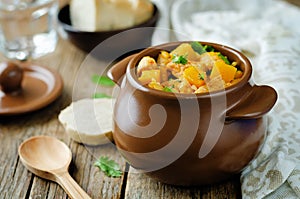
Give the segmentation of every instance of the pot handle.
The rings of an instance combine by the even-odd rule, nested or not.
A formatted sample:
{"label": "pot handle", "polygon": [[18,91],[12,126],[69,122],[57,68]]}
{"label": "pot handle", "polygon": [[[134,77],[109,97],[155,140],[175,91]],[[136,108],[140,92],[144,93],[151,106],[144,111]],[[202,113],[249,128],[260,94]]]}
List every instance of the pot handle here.
{"label": "pot handle", "polygon": [[122,80],[124,75],[125,75],[127,66],[129,62],[136,54],[133,54],[123,59],[115,64],[108,70],[107,75],[108,77],[118,85],[120,86]]}
{"label": "pot handle", "polygon": [[229,108],[226,112],[226,120],[245,119],[254,119],[262,117],[262,116],[270,111],[275,104],[277,100],[277,94],[275,90],[271,87],[269,86],[258,86],[254,85],[251,90],[249,94],[241,98],[238,103]]}

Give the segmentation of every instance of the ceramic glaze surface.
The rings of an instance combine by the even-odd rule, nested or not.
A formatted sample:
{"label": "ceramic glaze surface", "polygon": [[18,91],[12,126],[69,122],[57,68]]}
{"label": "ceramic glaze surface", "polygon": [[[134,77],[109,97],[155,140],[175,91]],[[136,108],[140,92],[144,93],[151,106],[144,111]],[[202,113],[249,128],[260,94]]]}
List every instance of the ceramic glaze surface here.
{"label": "ceramic glaze surface", "polygon": [[58,73],[48,68],[39,66],[32,64],[24,64],[21,66],[23,74],[21,86],[16,92],[12,92],[6,93],[0,90],[0,115],[12,115],[21,114],[37,110],[49,104],[59,97],[62,91],[63,87],[63,81]]}
{"label": "ceramic glaze surface", "polygon": [[17,64],[10,62],[2,62],[4,63],[0,63],[0,82],[1,90],[6,93],[14,92],[19,90],[20,88],[21,90],[21,84],[23,77],[23,70]]}
{"label": "ceramic glaze surface", "polygon": [[244,72],[244,75],[240,82],[223,90],[204,94],[178,94],[154,90],[139,84],[135,71],[138,61],[145,55],[156,57],[161,49],[170,51],[181,43],[170,43],[147,49],[116,65],[109,71],[109,75],[115,82],[119,82],[123,75],[120,92],[115,105],[114,116],[114,139],[119,150],[132,166],[165,183],[179,185],[201,185],[215,183],[229,178],[238,173],[253,159],[263,142],[267,126],[265,114],[272,108],[277,99],[277,95],[274,89],[268,86],[256,86],[251,83],[251,77],[252,67],[247,58],[241,53],[223,45],[201,42],[212,46],[230,59],[236,61]]}

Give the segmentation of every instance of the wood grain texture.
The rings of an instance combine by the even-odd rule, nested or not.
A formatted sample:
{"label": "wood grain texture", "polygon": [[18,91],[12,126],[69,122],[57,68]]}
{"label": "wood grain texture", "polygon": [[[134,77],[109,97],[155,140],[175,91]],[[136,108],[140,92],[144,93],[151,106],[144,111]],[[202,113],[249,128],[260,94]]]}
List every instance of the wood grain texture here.
{"label": "wood grain texture", "polygon": [[300,0],[285,0],[288,2],[295,5],[296,6],[300,7]]}
{"label": "wood grain texture", "polygon": [[125,194],[125,198],[135,199],[142,198],[150,198],[178,199],[186,198],[187,199],[197,198],[202,199],[213,199],[236,198],[241,198],[241,193],[239,180],[239,176],[237,176],[231,180],[223,183],[209,186],[193,187],[186,187],[174,186],[161,183],[155,180],[150,178],[131,167],[130,167],[127,179]]}
{"label": "wood grain texture", "polygon": [[[106,155],[114,159],[125,168],[125,162],[112,144],[98,147],[91,147],[82,145],[72,141],[65,132],[64,128],[59,122],[57,118],[60,111],[71,103],[72,99],[74,82],[79,68],[86,55],[67,41],[60,39],[57,48],[55,52],[40,59],[33,61],[34,63],[52,68],[58,71],[62,76],[64,83],[64,89],[62,95],[54,102],[48,106],[40,110],[23,115],[6,117],[0,117],[0,198],[68,198],[64,190],[55,183],[37,177],[25,169],[18,157],[17,149],[21,142],[30,137],[36,135],[46,135],[55,136],[69,145],[73,155],[72,163],[70,167],[70,174],[81,187],[93,198],[120,198],[123,182],[123,178],[111,178],[107,177],[97,168],[94,165],[95,160],[101,156]],[[0,56],[0,61],[7,60]]]}
{"label": "wood grain texture", "polygon": [[[84,97],[88,97],[96,90],[90,82],[90,76],[95,73],[102,74],[106,64],[91,59],[88,63],[83,64],[87,55],[77,49],[66,40],[60,39],[57,48],[55,52],[40,59],[34,61],[34,63],[46,66],[57,70],[62,76],[64,83],[64,89],[62,95],[54,102],[48,106],[40,110],[30,113],[18,116],[8,117],[0,117],[0,198],[30,198],[35,199],[42,198],[68,198],[63,189],[53,182],[47,181],[36,176],[26,170],[19,160],[17,152],[17,148],[21,142],[30,137],[36,135],[49,135],[57,137],[68,145],[72,151],[73,157],[71,165],[69,170],[70,174],[81,187],[93,198],[105,198],[109,199],[128,198],[128,199],[137,198],[239,198],[240,195],[238,179],[219,185],[207,187],[195,188],[181,188],[162,184],[153,180],[142,174],[138,174],[131,168],[128,174],[126,171],[121,178],[110,178],[93,165],[97,158],[101,156],[107,156],[113,159],[121,165],[124,172],[127,167],[125,161],[112,143],[106,145],[94,147],[86,146],[77,143],[71,140],[65,132],[64,128],[59,122],[57,118],[61,110],[67,106],[74,100]],[[87,78],[78,78],[78,71],[87,65],[92,67],[85,73]],[[0,61],[5,60],[2,56]],[[75,84],[76,81],[80,81],[79,83]]]}
{"label": "wood grain texture", "polygon": [[[187,187],[189,188],[170,186],[156,181],[128,166],[114,145],[110,144],[94,147],[86,146],[73,142],[68,136],[57,118],[60,111],[67,106],[74,100],[84,97],[89,97],[91,93],[96,89],[88,82],[91,75],[95,73],[101,74],[105,65],[94,60],[90,60],[90,62],[83,64],[86,54],[76,48],[66,40],[60,38],[56,51],[49,55],[34,61],[34,63],[50,67],[58,71],[63,78],[64,84],[64,89],[62,95],[54,102],[48,106],[40,110],[30,113],[18,116],[8,117],[0,117],[0,199],[30,198],[35,199],[64,199],[68,197],[61,187],[54,183],[40,178],[27,171],[20,161],[18,155],[17,150],[20,143],[31,136],[38,135],[49,135],[57,137],[68,145],[71,149],[73,156],[71,166],[69,170],[70,174],[81,187],[94,199],[103,198],[112,199],[124,198],[128,199],[149,198],[167,198],[174,199],[178,198],[221,199],[241,198],[241,194],[239,176],[229,181],[220,184],[202,187]],[[120,164],[124,171],[129,170],[123,174],[122,178],[110,178],[94,166],[94,162],[101,156],[108,156]],[[86,72],[87,79],[83,80],[78,77],[78,71],[87,65],[92,65],[91,69]],[[300,5],[299,0],[287,0],[296,5]],[[65,5],[69,0],[61,0],[61,5]],[[4,61],[7,59],[0,55],[0,61]],[[104,90],[109,93],[112,90]]]}

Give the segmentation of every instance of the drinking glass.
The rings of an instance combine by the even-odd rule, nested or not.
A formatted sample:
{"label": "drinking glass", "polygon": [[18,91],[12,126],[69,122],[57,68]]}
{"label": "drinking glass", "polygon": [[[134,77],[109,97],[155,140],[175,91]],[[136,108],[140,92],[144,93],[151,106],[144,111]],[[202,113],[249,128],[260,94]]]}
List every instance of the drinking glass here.
{"label": "drinking glass", "polygon": [[55,29],[56,23],[56,17],[58,9],[58,4],[57,0],[0,0],[0,50],[7,58],[17,60],[26,60],[30,58],[34,59],[50,53],[54,51],[57,43],[57,33]]}

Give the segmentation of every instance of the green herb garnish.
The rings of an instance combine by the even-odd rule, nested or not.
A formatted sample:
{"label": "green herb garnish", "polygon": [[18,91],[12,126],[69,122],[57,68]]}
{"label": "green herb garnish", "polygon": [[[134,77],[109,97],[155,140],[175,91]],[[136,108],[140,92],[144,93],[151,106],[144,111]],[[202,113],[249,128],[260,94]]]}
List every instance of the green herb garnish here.
{"label": "green herb garnish", "polygon": [[206,79],[205,78],[205,77],[204,73],[200,73],[199,75],[199,79],[202,80]]}
{"label": "green herb garnish", "polygon": [[219,51],[218,55],[226,64],[230,65],[231,64],[227,57],[227,56],[222,55]]}
{"label": "green herb garnish", "polygon": [[92,82],[99,85],[106,86],[114,86],[115,84],[112,80],[105,76],[93,75],[92,78]]}
{"label": "green herb garnish", "polygon": [[213,52],[216,50],[211,46],[207,45],[203,46],[200,42],[193,41],[195,42],[191,42],[190,44],[194,51],[198,53],[198,54],[202,54],[208,52]]}
{"label": "green herb garnish", "polygon": [[181,64],[185,65],[188,61],[186,57],[188,56],[186,55],[182,56],[184,55],[176,56],[178,55],[173,55],[172,60],[172,62],[177,64]]}
{"label": "green herb garnish", "polygon": [[122,171],[120,170],[120,166],[113,160],[111,160],[107,157],[101,157],[93,164],[102,170],[107,176],[112,177],[121,177],[122,175]]}
{"label": "green herb garnish", "polygon": [[112,98],[112,96],[110,96],[104,93],[94,93],[92,97],[93,98],[97,99],[98,98]]}
{"label": "green herb garnish", "polygon": [[204,47],[203,45],[198,42],[194,41],[195,42],[191,42],[191,44],[190,44],[194,51],[198,53],[198,54],[202,54],[206,52],[205,48]]}
{"label": "green herb garnish", "polygon": [[215,52],[215,50],[212,46],[206,45],[205,44],[204,49],[208,52]]}
{"label": "green herb garnish", "polygon": [[164,87],[163,90],[163,91],[168,92],[173,92],[172,88],[168,87]]}

